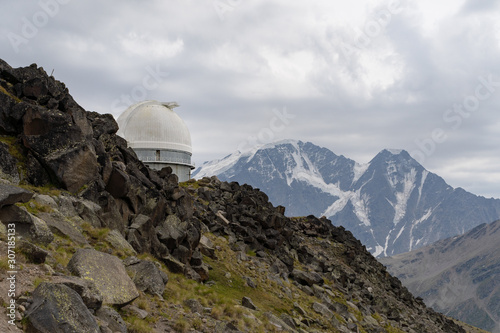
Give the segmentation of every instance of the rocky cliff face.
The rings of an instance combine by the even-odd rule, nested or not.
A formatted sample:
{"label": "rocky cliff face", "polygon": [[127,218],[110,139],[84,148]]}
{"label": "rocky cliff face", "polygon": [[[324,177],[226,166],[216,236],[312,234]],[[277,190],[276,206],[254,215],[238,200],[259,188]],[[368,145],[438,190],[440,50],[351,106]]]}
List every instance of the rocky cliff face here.
{"label": "rocky cliff face", "polygon": [[[159,256],[165,256],[172,252],[172,246],[180,241],[187,252],[182,257],[183,263],[188,265],[200,239],[200,221],[194,218],[192,203],[183,189],[177,186],[177,178],[169,169],[157,174],[142,164],[123,138],[116,135],[118,127],[112,116],[86,111],[75,102],[64,85],[34,65],[26,68],[12,69],[5,62],[0,62],[1,83],[0,106],[0,134],[6,144],[0,146],[0,156],[5,156],[7,162],[2,164],[3,173],[15,183],[28,184],[39,187],[55,186],[98,205],[98,209],[90,221],[94,227],[107,227],[117,230],[141,252],[155,253]],[[189,229],[181,240],[171,242],[169,231],[163,229],[163,223],[168,215],[174,215],[187,223]],[[156,236],[161,229],[161,237]]]}
{"label": "rocky cliff face", "polygon": [[[210,332],[465,332],[462,328],[444,316],[429,309],[389,274],[352,235],[342,227],[334,227],[330,221],[312,216],[294,219],[284,216],[284,207],[273,207],[265,193],[246,185],[223,182],[213,177],[180,184],[168,168],[156,173],[144,166],[122,138],[116,136],[117,125],[111,116],[85,111],[73,100],[64,86],[35,65],[17,70],[0,60],[0,180],[0,226],[15,225],[17,284],[13,325],[2,323],[2,331],[58,332]],[[7,278],[6,237],[9,231],[0,227],[2,254],[1,279]],[[0,297],[5,298],[8,293],[2,289]]]}

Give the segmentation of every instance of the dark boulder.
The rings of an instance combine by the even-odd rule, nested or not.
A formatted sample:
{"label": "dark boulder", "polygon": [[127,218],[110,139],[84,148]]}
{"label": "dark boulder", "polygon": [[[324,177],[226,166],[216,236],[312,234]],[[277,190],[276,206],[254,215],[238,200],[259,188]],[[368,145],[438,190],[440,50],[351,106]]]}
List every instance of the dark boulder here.
{"label": "dark boulder", "polygon": [[319,285],[320,285],[324,284],[324,280],[322,276],[319,274],[315,272],[306,272],[296,269],[294,269],[290,275],[294,280],[303,285],[310,286],[310,287],[314,285],[314,284]]}
{"label": "dark boulder", "polygon": [[37,100],[39,98],[48,94],[47,79],[45,78],[40,77],[36,77],[32,79],[31,79],[24,83],[22,90],[23,95],[28,98]]}
{"label": "dark boulder", "polygon": [[94,202],[82,199],[78,201],[74,204],[75,209],[79,216],[85,221],[89,223],[95,228],[102,228],[102,222],[98,216],[97,212],[102,208]]}
{"label": "dark boulder", "polygon": [[114,117],[110,114],[101,114],[97,112],[87,112],[87,118],[91,124],[93,131],[93,138],[97,139],[104,134],[115,134],[118,130],[118,125]]}
{"label": "dark boulder", "polygon": [[[153,248],[156,249],[156,254],[163,253],[163,254],[167,252],[166,248],[163,244],[159,243],[155,230],[153,227],[153,223],[150,217],[142,214],[137,214],[132,220],[130,225],[127,230],[126,239],[138,253],[148,252],[152,251]],[[159,250],[163,246],[163,251]]]}
{"label": "dark boulder", "polygon": [[60,183],[64,188],[73,193],[77,193],[81,191],[85,185],[89,184],[99,176],[99,167],[97,162],[97,158],[94,147],[87,143],[81,143],[65,149],[57,150],[48,155],[44,159],[45,163],[56,178],[56,182]]}
{"label": "dark boulder", "polygon": [[203,314],[203,307],[199,301],[195,299],[189,299],[184,301],[184,305],[188,307],[191,311],[193,313]]}
{"label": "dark boulder", "polygon": [[249,309],[253,310],[257,310],[257,308],[249,297],[243,297],[242,300],[242,306],[243,306]]}
{"label": "dark boulder", "polygon": [[208,238],[205,236],[203,234],[200,238],[199,244],[199,248],[201,253],[202,254],[209,257],[213,259],[216,259],[215,251],[213,242]]}
{"label": "dark boulder", "polygon": [[113,162],[113,166],[106,187],[106,191],[107,191],[116,198],[121,198],[126,196],[129,191],[130,187],[130,178],[126,172],[126,166],[121,162]]}
{"label": "dark boulder", "polygon": [[24,113],[23,122],[23,137],[25,146],[41,156],[45,156],[55,151],[67,149],[76,144],[81,143],[85,138],[81,130],[74,123],[71,115],[64,113],[59,110],[47,109],[41,106],[24,103],[22,113]]}
{"label": "dark boulder", "polygon": [[201,235],[200,230],[201,227],[196,220],[187,221],[183,221],[176,215],[168,215],[166,219],[157,226],[155,230],[159,240],[168,248],[172,255],[185,264],[190,260],[193,253],[199,243]]}
{"label": "dark boulder", "polygon": [[198,281],[202,282],[203,281],[207,281],[209,278],[209,266],[206,264],[204,263],[198,266],[191,266],[191,268],[195,273],[196,271],[197,276],[199,279]]}
{"label": "dark boulder", "polygon": [[41,248],[30,242],[25,241],[21,241],[19,245],[18,244],[18,249],[26,258],[29,262],[36,264],[40,264],[44,263],[48,254],[48,252]]}
{"label": "dark boulder", "polygon": [[99,327],[95,319],[83,302],[81,297],[75,291],[63,284],[41,283],[35,290],[32,295],[33,301],[28,309],[26,313],[27,323],[27,332],[40,333],[62,333],[75,332],[100,333]]}
{"label": "dark boulder", "polygon": [[24,203],[29,201],[33,197],[33,193],[27,190],[14,186],[4,184],[0,184],[0,208],[7,205],[12,205],[16,203],[20,202]]}
{"label": "dark boulder", "polygon": [[162,260],[165,264],[169,270],[170,272],[178,274],[184,274],[186,267],[187,266],[175,258],[171,255],[167,255],[163,257],[162,256]]}
{"label": "dark boulder", "polygon": [[16,108],[19,102],[18,103],[17,97],[13,95],[7,91],[2,87],[0,87],[0,134],[5,135],[16,135],[21,130],[22,126],[22,114],[16,112]]}
{"label": "dark boulder", "polygon": [[168,283],[168,276],[158,268],[154,262],[145,260],[140,260],[135,257],[128,257],[124,262],[125,268],[138,290],[155,295],[163,295],[167,281]]}
{"label": "dark boulder", "polygon": [[103,298],[98,290],[92,280],[84,279],[74,276],[56,276],[52,278],[52,283],[60,284],[64,284],[78,293],[87,308],[96,310],[100,308],[103,302]]}
{"label": "dark boulder", "polygon": [[95,315],[100,321],[105,323],[107,328],[114,333],[120,332],[118,333],[127,333],[127,326],[122,318],[119,313],[112,308],[106,306],[102,306],[99,310],[96,311]]}
{"label": "dark boulder", "polygon": [[114,198],[110,193],[106,191],[101,191],[97,199],[97,203],[101,208],[96,212],[98,218],[101,222],[102,227],[106,227],[110,229],[115,229],[121,232],[125,232],[125,226],[124,221],[119,209],[117,202]]}
{"label": "dark boulder", "polygon": [[15,224],[16,235],[21,236],[37,244],[47,245],[52,242],[55,237],[45,222],[39,218],[27,212],[27,210],[23,207],[19,207],[15,205],[9,205],[0,209],[0,220],[5,224]]}
{"label": "dark boulder", "polygon": [[45,222],[52,232],[62,235],[69,238],[75,242],[79,244],[88,244],[86,239],[83,235],[81,227],[74,221],[70,220],[60,213],[61,212],[56,211],[51,213],[38,213],[39,217]]}
{"label": "dark boulder", "polygon": [[42,173],[37,174],[33,169],[39,165],[46,170],[51,182],[75,193],[83,186],[96,179],[98,168],[95,150],[91,140],[93,134],[92,127],[87,118],[87,114],[71,97],[63,85],[48,77],[43,70],[33,66],[28,68],[22,68],[11,71],[11,81],[16,81],[20,88],[15,91],[21,100],[17,99],[12,93],[1,94],[3,99],[10,98],[10,107],[3,109],[0,124],[4,131],[22,138],[24,146],[29,150],[38,163],[33,158],[27,166],[29,179],[35,179],[39,184]]}
{"label": "dark boulder", "polygon": [[0,175],[4,174],[8,176],[16,182],[19,182],[19,176],[17,166],[17,160],[10,154],[8,145],[0,141]]}
{"label": "dark boulder", "polygon": [[41,187],[52,183],[51,177],[49,173],[31,151],[28,151],[25,165],[26,179],[29,183],[35,186]]}

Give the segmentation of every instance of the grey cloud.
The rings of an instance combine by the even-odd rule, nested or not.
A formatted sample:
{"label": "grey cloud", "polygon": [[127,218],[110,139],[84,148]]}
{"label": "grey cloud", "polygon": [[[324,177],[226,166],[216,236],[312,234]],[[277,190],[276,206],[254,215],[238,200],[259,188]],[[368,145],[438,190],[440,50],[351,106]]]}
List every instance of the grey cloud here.
{"label": "grey cloud", "polygon": [[467,0],[463,6],[462,9],[462,13],[465,13],[463,14],[474,12],[489,11],[493,10],[498,9],[499,5],[500,5],[500,1],[496,0]]}

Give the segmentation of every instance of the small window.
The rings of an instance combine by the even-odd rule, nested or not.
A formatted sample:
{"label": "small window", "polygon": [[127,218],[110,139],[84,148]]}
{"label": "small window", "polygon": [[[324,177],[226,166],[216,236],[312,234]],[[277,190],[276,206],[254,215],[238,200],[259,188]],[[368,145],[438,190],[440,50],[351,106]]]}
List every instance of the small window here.
{"label": "small window", "polygon": [[156,161],[160,161],[160,150],[156,150]]}

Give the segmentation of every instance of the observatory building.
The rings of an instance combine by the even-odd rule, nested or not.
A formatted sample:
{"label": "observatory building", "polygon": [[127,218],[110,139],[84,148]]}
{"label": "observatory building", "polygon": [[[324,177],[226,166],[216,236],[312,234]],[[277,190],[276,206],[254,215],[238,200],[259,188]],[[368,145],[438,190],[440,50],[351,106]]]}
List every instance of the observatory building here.
{"label": "observatory building", "polygon": [[151,168],[158,170],[168,166],[172,168],[173,173],[177,175],[180,182],[190,180],[191,170],[195,168],[191,161],[192,152],[191,139],[190,133],[185,123],[172,109],[180,105],[174,102],[164,103],[153,101],[143,101],[131,106],[120,115],[117,120],[119,127],[118,134],[127,140],[128,144],[136,153],[139,159]]}

